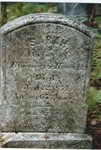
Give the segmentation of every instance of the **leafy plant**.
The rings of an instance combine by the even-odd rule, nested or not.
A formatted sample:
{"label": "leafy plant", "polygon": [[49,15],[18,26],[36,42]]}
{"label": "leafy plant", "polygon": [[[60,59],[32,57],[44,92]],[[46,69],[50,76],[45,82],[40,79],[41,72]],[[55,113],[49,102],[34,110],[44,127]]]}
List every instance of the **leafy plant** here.
{"label": "leafy plant", "polygon": [[8,21],[21,16],[24,15],[31,13],[41,13],[50,12],[48,13],[53,12],[51,13],[55,12],[54,13],[57,11],[56,4],[54,3],[37,3],[33,2],[27,3],[23,3],[19,2],[15,3],[14,2],[12,3],[8,3],[7,9],[8,17]]}
{"label": "leafy plant", "polygon": [[90,87],[89,92],[89,97],[88,101],[89,109],[92,109],[96,107],[96,104],[100,103],[101,105],[101,90],[97,90],[96,88],[92,87]]}
{"label": "leafy plant", "polygon": [[[98,114],[101,114],[101,33],[100,35],[101,29],[99,28],[95,28],[91,30],[93,30],[93,33],[94,31],[96,35],[95,42],[95,49],[93,55],[92,69],[91,74],[91,87],[89,89],[89,96],[88,100],[89,110],[94,110],[98,112]],[[101,18],[100,16],[100,20],[101,22]]]}
{"label": "leafy plant", "polygon": [[92,66],[91,79],[91,85],[92,85],[94,81],[100,78],[101,78],[101,35],[98,35],[99,37],[100,38],[96,37],[95,45],[95,49],[93,55],[93,62]]}

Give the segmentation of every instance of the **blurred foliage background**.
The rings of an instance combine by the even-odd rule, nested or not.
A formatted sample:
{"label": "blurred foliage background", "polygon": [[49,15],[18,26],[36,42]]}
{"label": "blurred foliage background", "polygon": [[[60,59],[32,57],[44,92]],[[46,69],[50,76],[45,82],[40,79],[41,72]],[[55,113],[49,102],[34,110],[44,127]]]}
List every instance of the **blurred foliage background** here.
{"label": "blurred foliage background", "polygon": [[[84,5],[77,3],[72,4],[66,3],[38,3],[32,2],[34,3],[26,2],[4,2],[0,3],[1,10],[0,15],[0,24],[1,26],[7,22],[18,17],[31,13],[42,13],[46,12],[51,13],[57,13],[64,14],[70,17],[72,17],[83,23],[84,23],[91,28],[91,29],[95,34],[95,47],[93,57],[93,61],[91,73],[91,79],[89,91],[88,102],[89,107],[88,116],[88,127],[89,125],[89,124],[93,126],[94,125],[94,121],[95,121],[95,125],[99,125],[97,124],[99,121],[100,125],[100,136],[101,134],[101,4],[82,4]],[[93,125],[92,124],[92,118],[93,120]],[[94,146],[96,147],[94,148],[100,148],[98,147]]]}

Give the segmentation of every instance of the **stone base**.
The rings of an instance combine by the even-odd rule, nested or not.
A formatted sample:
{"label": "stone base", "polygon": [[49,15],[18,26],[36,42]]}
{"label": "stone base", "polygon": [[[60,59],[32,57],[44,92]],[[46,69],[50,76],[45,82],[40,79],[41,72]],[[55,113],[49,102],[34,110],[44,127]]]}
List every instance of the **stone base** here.
{"label": "stone base", "polygon": [[54,148],[63,149],[91,149],[92,147],[92,141],[91,137],[85,134],[69,133],[28,133],[30,132],[22,133],[21,132],[19,133],[10,132],[6,133],[2,132],[1,134],[2,142],[2,147],[7,148],[45,148],[50,149],[48,148],[56,149]]}

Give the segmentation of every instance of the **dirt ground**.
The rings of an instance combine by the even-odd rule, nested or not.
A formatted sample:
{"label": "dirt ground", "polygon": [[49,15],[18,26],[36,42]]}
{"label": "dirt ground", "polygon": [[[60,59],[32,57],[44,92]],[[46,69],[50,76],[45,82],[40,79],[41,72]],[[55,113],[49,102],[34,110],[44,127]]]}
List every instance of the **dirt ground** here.
{"label": "dirt ground", "polygon": [[[86,132],[88,134],[92,136],[93,142],[93,149],[101,149],[101,115],[99,114],[95,111],[88,111],[87,123]],[[97,104],[98,109],[100,109],[101,111],[101,103]]]}

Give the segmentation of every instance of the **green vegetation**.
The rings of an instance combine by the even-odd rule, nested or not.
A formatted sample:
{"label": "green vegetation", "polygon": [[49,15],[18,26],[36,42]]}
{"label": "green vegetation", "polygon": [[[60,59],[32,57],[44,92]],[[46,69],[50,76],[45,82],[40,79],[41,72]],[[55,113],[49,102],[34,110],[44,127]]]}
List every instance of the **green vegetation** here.
{"label": "green vegetation", "polygon": [[[101,25],[101,17],[97,17],[99,18],[95,18],[96,21],[98,25],[98,28],[94,28],[93,31],[94,31],[96,35],[95,42],[95,49],[93,55],[93,61],[91,75],[91,85],[89,89],[89,97],[88,101],[89,107],[90,110],[94,110],[94,108],[97,112],[99,110],[97,106],[99,104],[100,106],[101,102],[101,27],[100,29]],[[98,113],[101,113],[101,109],[100,112]]]}
{"label": "green vegetation", "polygon": [[24,15],[31,13],[41,13],[39,12],[44,13],[46,12],[51,13],[55,13],[57,10],[55,3],[24,3],[18,2],[20,3],[11,3],[13,4],[8,3],[7,10],[8,17],[8,21],[21,16]]}
{"label": "green vegetation", "polygon": [[101,90],[97,90],[96,88],[92,87],[90,87],[89,101],[88,105],[89,103],[89,108],[93,110],[95,109],[93,108],[97,107],[94,105],[96,105],[100,103],[101,103]]}

